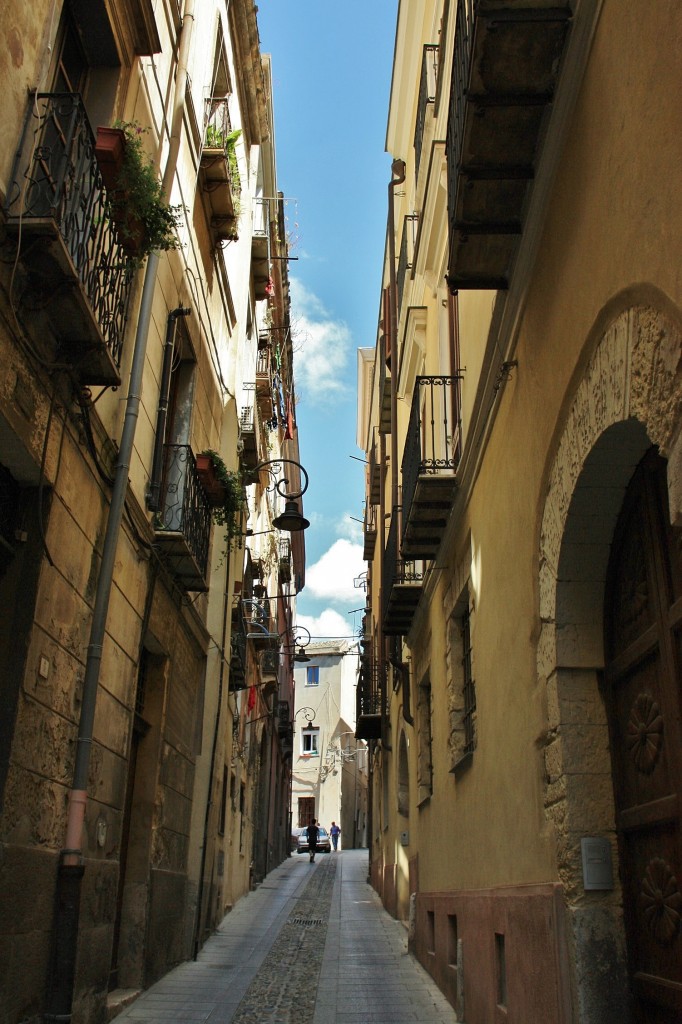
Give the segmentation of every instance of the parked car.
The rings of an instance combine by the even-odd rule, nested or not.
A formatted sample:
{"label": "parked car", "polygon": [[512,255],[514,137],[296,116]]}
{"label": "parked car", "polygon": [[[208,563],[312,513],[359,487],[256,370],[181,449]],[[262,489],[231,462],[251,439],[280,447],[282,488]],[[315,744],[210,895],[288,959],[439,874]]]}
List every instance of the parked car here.
{"label": "parked car", "polygon": [[[318,840],[316,848],[318,852],[331,852],[331,839],[326,829],[322,827],[318,827]],[[308,852],[309,848],[307,833],[307,828],[302,828],[298,837],[298,853]]]}
{"label": "parked car", "polygon": [[298,827],[292,827],[291,832],[291,852],[295,852],[298,848],[298,841],[299,837],[304,830],[304,828]]}

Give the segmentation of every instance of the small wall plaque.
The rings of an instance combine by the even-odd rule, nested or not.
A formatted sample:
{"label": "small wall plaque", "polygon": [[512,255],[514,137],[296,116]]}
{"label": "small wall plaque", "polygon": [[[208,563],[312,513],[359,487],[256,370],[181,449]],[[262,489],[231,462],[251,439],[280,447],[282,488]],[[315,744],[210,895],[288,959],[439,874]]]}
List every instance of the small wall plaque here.
{"label": "small wall plaque", "polygon": [[583,877],[584,890],[613,890],[614,886],[611,846],[608,839],[601,837],[583,837],[581,842]]}

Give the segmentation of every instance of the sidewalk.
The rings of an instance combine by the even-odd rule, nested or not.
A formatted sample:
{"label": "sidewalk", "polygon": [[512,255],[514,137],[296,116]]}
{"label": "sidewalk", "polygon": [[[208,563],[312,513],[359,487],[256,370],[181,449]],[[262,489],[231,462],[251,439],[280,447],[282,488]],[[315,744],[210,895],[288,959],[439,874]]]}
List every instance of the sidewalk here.
{"label": "sidewalk", "polygon": [[318,857],[313,866],[307,857],[293,856],[268,875],[259,888],[242,899],[200,951],[199,958],[175,968],[115,1018],[116,1024],[198,1024],[398,1024],[420,1021],[426,1024],[455,1024],[457,1016],[428,975],[408,952],[405,928],[385,913],[375,892],[367,885],[368,851],[350,850]]}

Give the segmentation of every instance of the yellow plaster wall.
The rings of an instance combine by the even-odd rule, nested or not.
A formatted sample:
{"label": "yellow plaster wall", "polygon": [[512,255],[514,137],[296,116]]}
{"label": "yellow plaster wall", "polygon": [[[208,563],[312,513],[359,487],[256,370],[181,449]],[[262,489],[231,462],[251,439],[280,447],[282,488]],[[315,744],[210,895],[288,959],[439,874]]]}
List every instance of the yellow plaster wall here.
{"label": "yellow plaster wall", "polygon": [[[613,0],[604,4],[588,68],[566,139],[515,352],[519,366],[500,394],[497,419],[474,492],[458,532],[457,547],[471,530],[471,557],[477,568],[472,629],[478,744],[471,767],[456,778],[448,772],[445,731],[447,716],[442,639],[445,627],[443,609],[447,572],[431,603],[434,794],[427,806],[411,809],[410,826],[419,853],[420,889],[433,890],[552,880],[556,875],[554,840],[543,811],[543,740],[546,728],[545,693],[537,681],[535,648],[539,629],[537,587],[539,514],[544,497],[544,480],[556,445],[555,438],[583,366],[611,313],[637,299],[651,300],[655,287],[678,306],[682,300],[680,221],[682,141],[679,130],[682,89],[677,57],[682,36],[682,9],[668,1],[647,9]],[[468,312],[477,317],[475,297],[462,301],[464,337]],[[416,780],[415,745],[411,744],[411,760]],[[449,572],[457,561],[452,550]]]}

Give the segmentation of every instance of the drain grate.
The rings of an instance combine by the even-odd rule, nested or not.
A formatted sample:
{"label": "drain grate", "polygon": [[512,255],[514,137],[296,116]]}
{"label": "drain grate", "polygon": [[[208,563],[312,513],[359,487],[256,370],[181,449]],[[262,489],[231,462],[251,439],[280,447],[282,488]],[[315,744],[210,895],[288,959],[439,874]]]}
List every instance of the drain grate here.
{"label": "drain grate", "polygon": [[317,926],[323,924],[323,918],[314,918],[294,917],[291,921],[291,923],[302,926],[306,927],[313,926]]}

